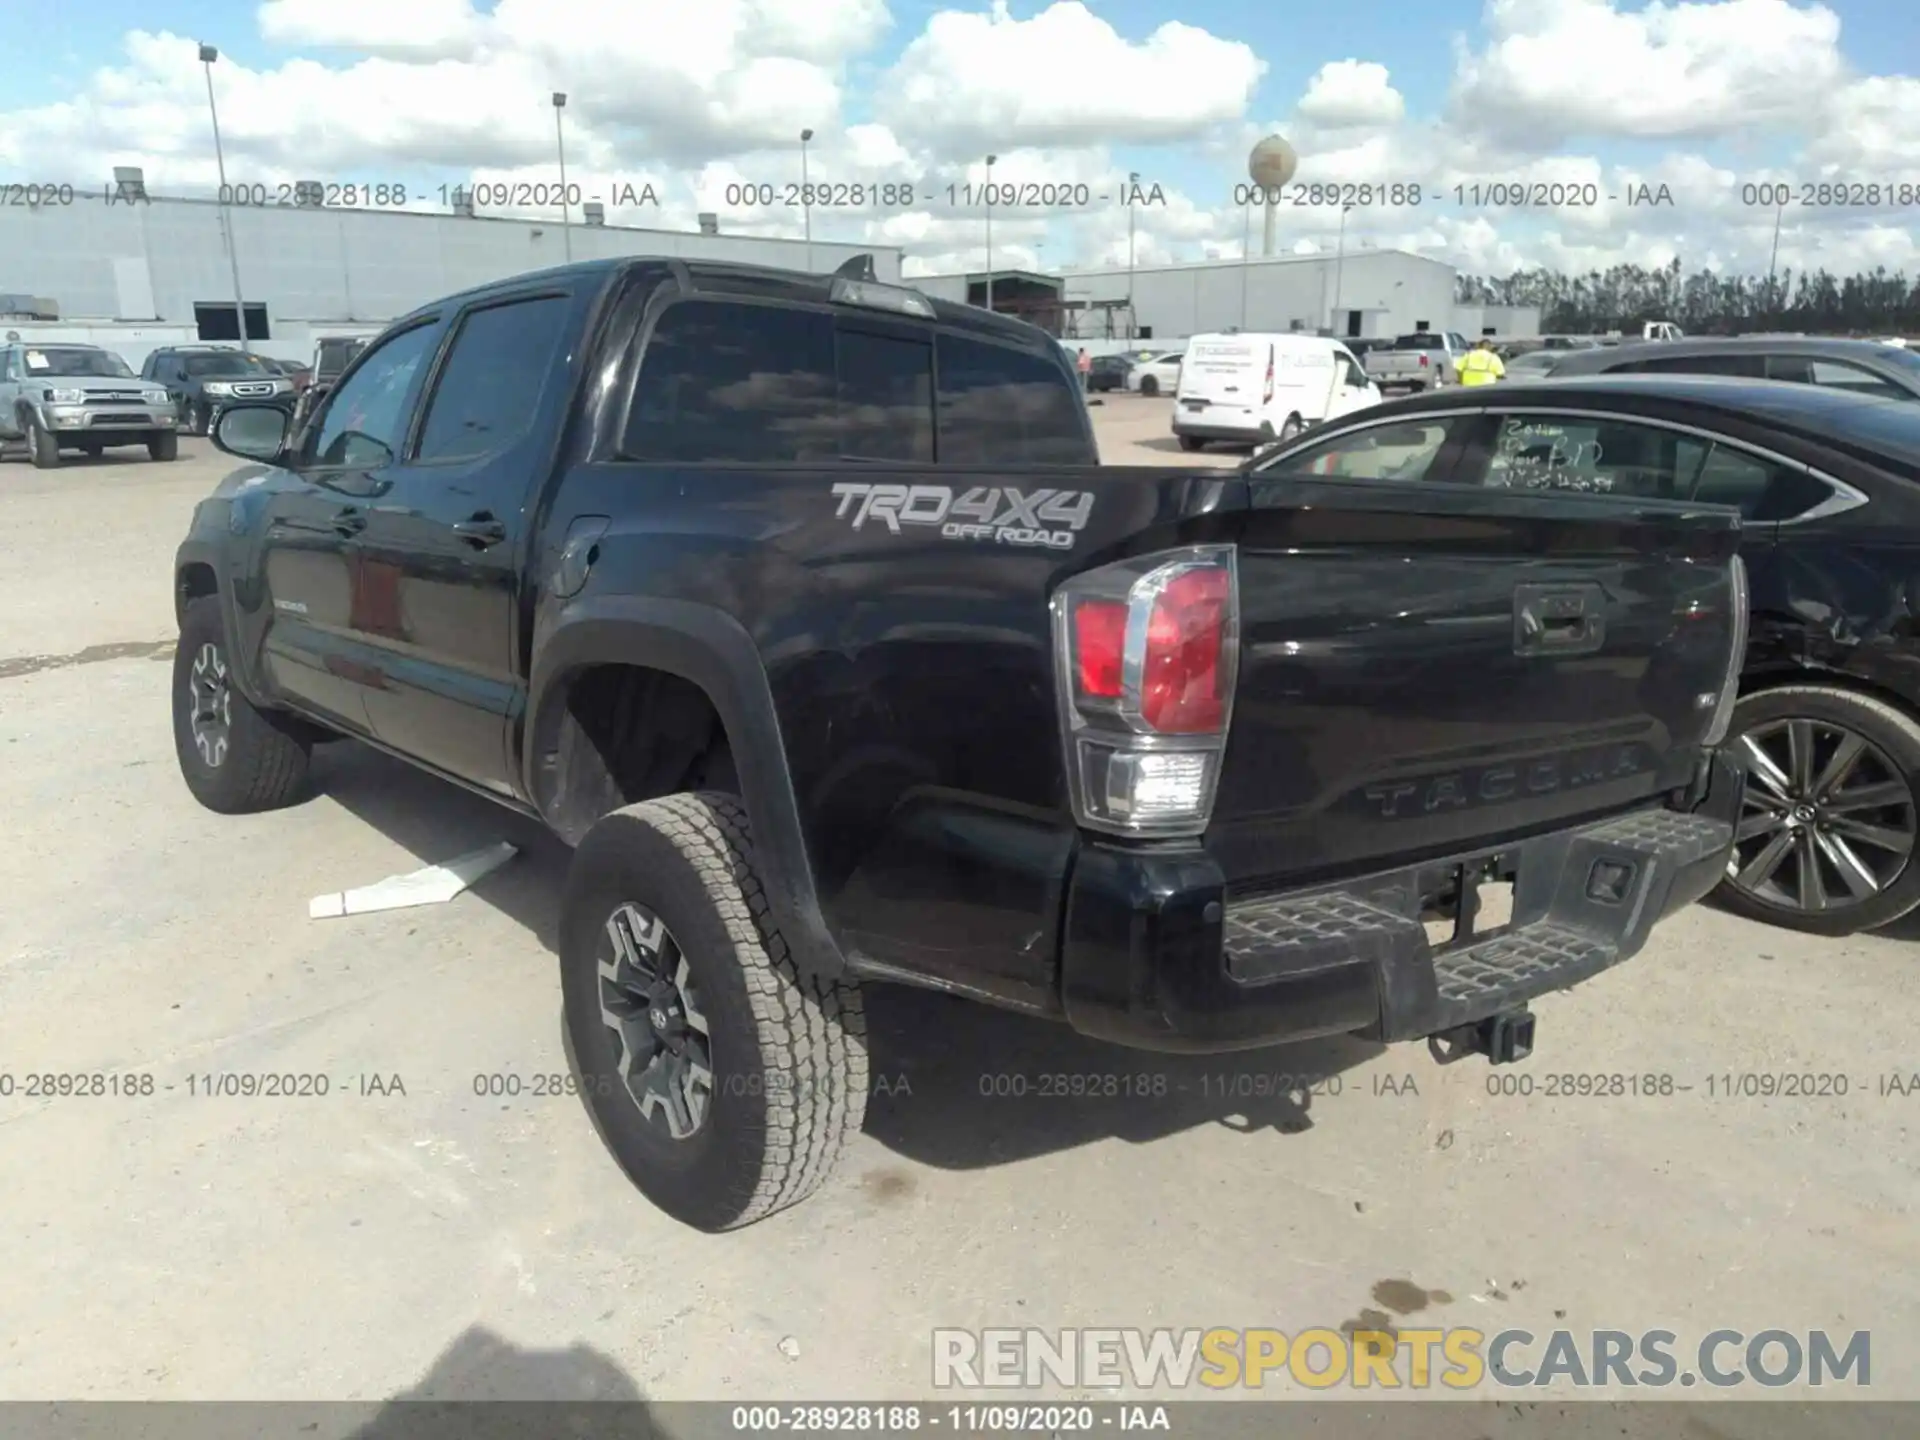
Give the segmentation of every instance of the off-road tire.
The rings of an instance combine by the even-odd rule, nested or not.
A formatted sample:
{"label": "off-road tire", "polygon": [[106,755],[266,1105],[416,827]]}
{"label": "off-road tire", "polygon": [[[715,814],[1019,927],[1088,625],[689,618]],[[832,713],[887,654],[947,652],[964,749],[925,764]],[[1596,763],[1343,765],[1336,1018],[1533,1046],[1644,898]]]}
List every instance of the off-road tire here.
{"label": "off-road tire", "polygon": [[[1756,691],[1742,698],[1736,706],[1726,744],[1735,755],[1740,735],[1756,726],[1791,717],[1803,717],[1844,726],[1876,745],[1920,788],[1920,721],[1884,702],[1834,685],[1785,685]],[[1830,914],[1789,909],[1757,900],[1723,879],[1709,896],[1710,903],[1731,913],[1777,927],[1815,935],[1841,937],[1887,925],[1920,908],[1920,853],[1917,849],[1901,873],[1876,896]]]}
{"label": "off-road tire", "polygon": [[150,436],[146,442],[147,451],[151,460],[160,462],[173,461],[178,458],[178,434],[172,430]]}
{"label": "off-road tire", "polygon": [[187,788],[204,807],[222,814],[256,813],[283,807],[303,795],[309,771],[309,744],[297,719],[258,711],[229,681],[228,747],[219,765],[210,765],[199,751],[192,732],[193,667],[204,646],[215,645],[230,673],[233,661],[217,596],[204,596],[188,602],[181,627],[174,664],[171,704],[177,759]]}
{"label": "off-road tire", "polygon": [[45,469],[57,468],[62,461],[56,438],[35,415],[27,421],[27,437],[32,465],[36,468]]}
{"label": "off-road tire", "polygon": [[[578,847],[566,882],[559,946],[565,1021],[584,1097],[602,1136],[629,1179],[661,1210],[694,1228],[715,1233],[744,1226],[805,1199],[828,1177],[863,1120],[869,1085],[864,999],[856,982],[818,979],[801,973],[768,909],[744,804],[733,794],[703,791],[677,794],[616,810],[596,823]],[[661,920],[687,962],[711,1039],[711,1089],[705,1121],[690,1136],[676,1140],[640,1110],[620,1079],[618,1042],[601,1017],[599,960],[613,913],[631,903]]]}

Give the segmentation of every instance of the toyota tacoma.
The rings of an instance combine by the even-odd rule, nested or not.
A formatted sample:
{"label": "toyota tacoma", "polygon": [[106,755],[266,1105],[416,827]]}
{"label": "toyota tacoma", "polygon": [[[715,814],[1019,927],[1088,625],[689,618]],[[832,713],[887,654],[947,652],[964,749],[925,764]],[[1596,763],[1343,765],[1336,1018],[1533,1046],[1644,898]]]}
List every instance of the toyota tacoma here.
{"label": "toyota tacoma", "polygon": [[1052,338],[1019,321],[879,283],[855,261],[831,277],[675,259],[617,259],[526,275],[421,307],[369,344],[299,428],[279,407],[232,403],[215,425],[215,444],[246,462],[197,508],[174,572],[179,635],[171,718],[186,786],[216,812],[263,811],[301,796],[314,743],[353,736],[544,823],[574,848],[559,930],[559,988],[582,1091],[613,1154],[646,1196],[684,1223],[723,1231],[813,1192],[861,1123],[868,1090],[863,986],[910,984],[1061,1021],[1085,1035],[1153,1051],[1233,1050],[1343,1032],[1511,1062],[1533,1046],[1532,1002],[1632,956],[1659,920],[1709,890],[1725,869],[1744,778],[1716,749],[1734,700],[1746,606],[1733,510],[1619,496],[1229,469],[1101,467],[1076,375]]}

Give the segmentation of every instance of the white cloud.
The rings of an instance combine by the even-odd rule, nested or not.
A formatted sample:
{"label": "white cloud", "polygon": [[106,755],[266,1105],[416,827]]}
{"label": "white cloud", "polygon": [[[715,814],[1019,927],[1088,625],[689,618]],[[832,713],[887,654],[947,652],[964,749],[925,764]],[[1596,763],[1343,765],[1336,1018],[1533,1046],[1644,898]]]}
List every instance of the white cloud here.
{"label": "white cloud", "polygon": [[382,57],[424,59],[465,58],[473,53],[484,23],[467,0],[268,0],[257,10],[261,37],[268,42],[290,48],[344,49]]}
{"label": "white cloud", "polygon": [[1350,59],[1324,64],[1314,76],[1297,109],[1301,117],[1312,124],[1333,128],[1394,124],[1405,117],[1406,109],[1403,97],[1389,82],[1389,71],[1384,65]]}
{"label": "white cloud", "polygon": [[1723,136],[1761,126],[1799,124],[1844,75],[1838,15],[1823,5],[1798,6],[1786,0],[1714,0],[1710,3],[1655,4],[1627,13],[1606,0],[1488,0],[1484,20],[1492,41],[1477,53],[1459,41],[1452,116],[1462,128],[1497,135],[1509,144],[1545,150],[1577,134],[1679,139]]}
{"label": "white cloud", "polygon": [[1028,20],[1011,19],[1005,0],[995,0],[991,14],[940,11],[909,46],[879,86],[879,111],[895,130],[951,156],[992,152],[1017,146],[1075,146],[1106,143],[1164,144],[1185,141],[1241,118],[1266,67],[1250,47],[1180,22],[1164,23],[1142,42],[1132,42],[1077,0],[1061,0]]}
{"label": "white cloud", "polygon": [[1838,89],[1823,111],[1824,130],[1808,147],[1808,157],[1821,167],[1821,178],[1867,181],[1892,169],[1910,185],[1920,183],[1920,77],[1866,77]]}

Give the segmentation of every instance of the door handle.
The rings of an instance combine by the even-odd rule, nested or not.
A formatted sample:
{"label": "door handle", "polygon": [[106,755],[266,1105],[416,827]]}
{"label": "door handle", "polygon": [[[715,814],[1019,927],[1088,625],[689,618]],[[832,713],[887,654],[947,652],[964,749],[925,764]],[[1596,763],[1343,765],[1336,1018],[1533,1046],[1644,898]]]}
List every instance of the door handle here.
{"label": "door handle", "polygon": [[1555,655],[1568,656],[1592,653],[1602,648],[1605,638],[1604,595],[1594,586],[1560,587],[1522,584],[1515,593],[1513,650],[1518,655]]}
{"label": "door handle", "polygon": [[365,529],[367,522],[364,513],[355,507],[348,507],[336,513],[331,522],[332,528],[341,535],[350,537],[358,534]]}
{"label": "door handle", "polygon": [[454,533],[476,549],[485,549],[504,541],[507,533],[504,523],[490,516],[480,515],[454,523],[451,527]]}

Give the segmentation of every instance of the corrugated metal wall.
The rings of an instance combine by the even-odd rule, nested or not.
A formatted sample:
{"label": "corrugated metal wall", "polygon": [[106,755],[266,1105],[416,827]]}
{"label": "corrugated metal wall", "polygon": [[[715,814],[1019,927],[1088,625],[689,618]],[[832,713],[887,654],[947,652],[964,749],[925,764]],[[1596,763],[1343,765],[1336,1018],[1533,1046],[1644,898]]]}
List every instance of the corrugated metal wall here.
{"label": "corrugated metal wall", "polygon": [[[238,207],[232,214],[244,299],[266,304],[271,321],[383,322],[444,294],[566,262],[566,242],[560,224],[367,211]],[[30,292],[57,300],[62,320],[114,319],[193,324],[195,303],[231,304],[233,288],[217,205],[179,201],[104,204],[96,194],[66,206],[0,207],[0,290]],[[655,253],[806,269],[808,250],[803,241],[582,226],[570,229],[574,260]],[[814,270],[830,271],[855,254],[872,253],[881,280],[899,279],[899,250],[817,241],[810,247]]]}

